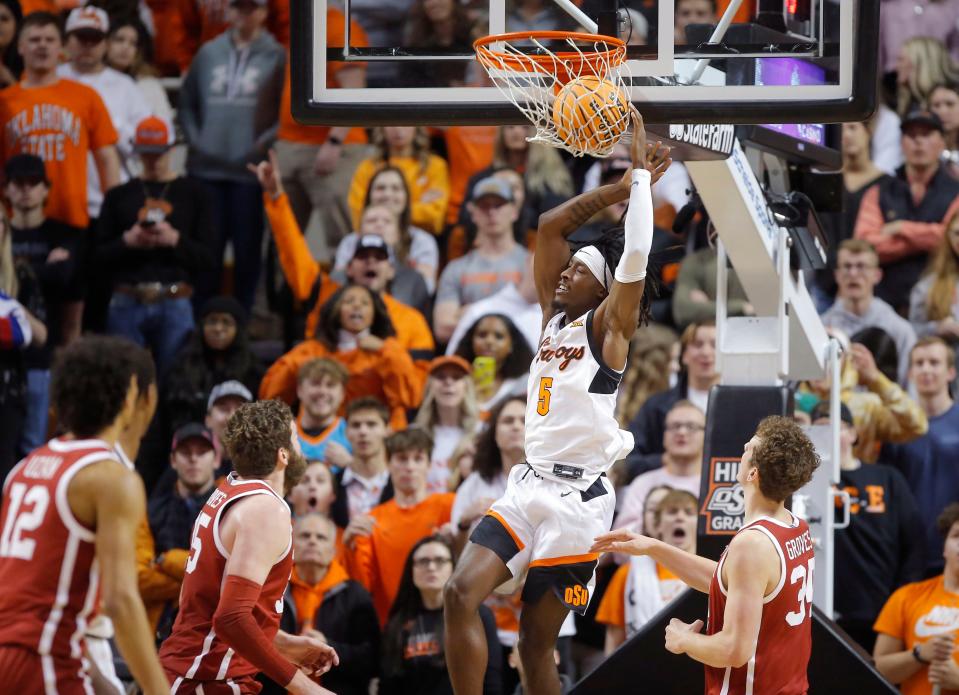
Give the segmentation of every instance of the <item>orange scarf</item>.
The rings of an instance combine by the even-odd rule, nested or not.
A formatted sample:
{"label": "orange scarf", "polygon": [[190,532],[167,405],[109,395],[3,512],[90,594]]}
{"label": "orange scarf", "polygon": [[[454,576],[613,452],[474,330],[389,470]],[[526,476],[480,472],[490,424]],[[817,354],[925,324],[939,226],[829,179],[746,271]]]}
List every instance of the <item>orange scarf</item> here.
{"label": "orange scarf", "polygon": [[299,578],[295,565],[292,573],[291,582],[291,591],[302,631],[314,627],[313,622],[315,615],[328,591],[336,586],[349,579],[349,575],[339,562],[334,559],[321,581],[315,584],[310,584]]}

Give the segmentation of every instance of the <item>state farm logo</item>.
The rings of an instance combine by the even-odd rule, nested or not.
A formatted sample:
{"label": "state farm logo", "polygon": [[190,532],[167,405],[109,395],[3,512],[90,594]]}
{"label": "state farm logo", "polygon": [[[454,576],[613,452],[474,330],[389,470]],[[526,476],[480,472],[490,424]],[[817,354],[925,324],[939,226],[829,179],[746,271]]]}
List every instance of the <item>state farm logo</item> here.
{"label": "state farm logo", "polygon": [[740,458],[716,457],[709,461],[709,489],[704,499],[700,513],[706,518],[706,535],[733,535],[741,528],[745,505],[742,487],[736,480],[740,464]]}

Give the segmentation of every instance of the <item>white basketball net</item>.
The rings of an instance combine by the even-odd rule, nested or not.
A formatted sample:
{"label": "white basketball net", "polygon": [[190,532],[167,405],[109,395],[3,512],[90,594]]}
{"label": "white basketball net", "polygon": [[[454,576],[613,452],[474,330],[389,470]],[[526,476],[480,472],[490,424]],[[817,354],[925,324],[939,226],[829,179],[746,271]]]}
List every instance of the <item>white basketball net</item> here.
{"label": "white basketball net", "polygon": [[[529,140],[543,143],[566,150],[575,156],[607,157],[625,133],[630,121],[625,80],[630,76],[625,60],[627,51],[623,45],[610,45],[600,36],[591,37],[592,45],[582,39],[567,37],[562,42],[571,49],[558,54],[548,48],[535,36],[514,37],[510,40],[523,44],[520,49],[506,39],[476,46],[477,57],[496,86],[535,125],[536,133]],[[599,78],[576,84],[576,98],[568,97],[570,103],[587,101],[594,95],[597,103],[613,107],[593,111],[589,118],[577,124],[561,119],[561,131],[554,119],[554,105],[563,87],[582,76]],[[611,92],[607,83],[612,83],[617,89]]]}

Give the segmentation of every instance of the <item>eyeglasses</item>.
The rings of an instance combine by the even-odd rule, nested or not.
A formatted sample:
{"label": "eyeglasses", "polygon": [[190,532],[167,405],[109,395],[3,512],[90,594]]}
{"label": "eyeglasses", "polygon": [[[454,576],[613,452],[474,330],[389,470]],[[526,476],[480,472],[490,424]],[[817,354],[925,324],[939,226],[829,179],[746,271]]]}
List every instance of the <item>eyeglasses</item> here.
{"label": "eyeglasses", "polygon": [[854,263],[847,262],[838,264],[837,269],[845,273],[858,272],[864,272],[878,267],[874,264],[862,262]]}
{"label": "eyeglasses", "polygon": [[705,430],[704,426],[697,423],[687,422],[674,422],[666,425],[665,430],[669,432],[677,432],[684,430],[693,433]]}
{"label": "eyeglasses", "polygon": [[426,569],[434,564],[437,568],[441,568],[453,562],[450,557],[435,556],[437,557],[424,557],[415,559],[413,562],[414,567],[418,569]]}

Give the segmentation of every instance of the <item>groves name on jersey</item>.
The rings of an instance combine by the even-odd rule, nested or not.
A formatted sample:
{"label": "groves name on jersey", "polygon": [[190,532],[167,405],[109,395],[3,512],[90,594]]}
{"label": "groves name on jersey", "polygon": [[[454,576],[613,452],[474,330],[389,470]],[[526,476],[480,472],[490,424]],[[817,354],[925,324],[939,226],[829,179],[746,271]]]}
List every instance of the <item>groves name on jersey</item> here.
{"label": "groves name on jersey", "polygon": [[[814,552],[809,527],[804,520],[794,516],[791,525],[769,517],[762,517],[745,526],[737,533],[760,532],[766,535],[778,553],[781,572],[778,584],[764,599],[760,628],[755,651],[745,666],[737,668],[705,667],[707,695],[758,695],[764,693],[776,693],[780,695],[805,695],[808,689],[807,668],[811,652],[811,634],[813,595]],[[722,631],[727,591],[721,576],[728,548],[720,558],[710,585],[707,634],[712,635]]]}

